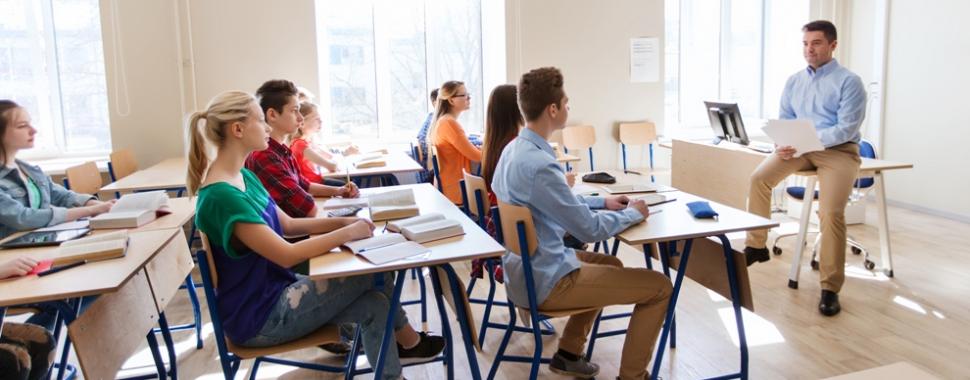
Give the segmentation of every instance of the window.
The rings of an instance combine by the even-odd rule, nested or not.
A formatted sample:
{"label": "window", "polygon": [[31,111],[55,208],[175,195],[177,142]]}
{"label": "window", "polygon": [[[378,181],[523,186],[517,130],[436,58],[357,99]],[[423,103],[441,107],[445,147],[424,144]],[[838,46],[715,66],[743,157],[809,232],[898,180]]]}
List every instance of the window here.
{"label": "window", "polygon": [[449,79],[463,81],[472,99],[471,108],[462,114],[461,121],[467,132],[478,132],[482,130],[484,108],[482,42],[482,5],[480,0],[457,0],[446,2],[426,0],[370,0],[366,1],[316,0],[321,88],[320,105],[324,119],[323,133],[334,139],[377,140],[388,142],[407,142],[414,138],[432,107],[428,98],[430,91]]}
{"label": "window", "polygon": [[801,27],[809,21],[809,0],[665,0],[666,43],[665,60],[665,120],[675,128],[706,127],[709,123],[702,101],[718,100],[738,103],[743,117],[749,120],[777,118],[781,92],[788,77],[806,66],[801,51]]}
{"label": "window", "polygon": [[99,0],[0,0],[0,48],[0,98],[12,99],[27,109],[38,132],[35,142],[35,148],[24,152],[25,157],[35,158],[108,152],[111,147],[99,4]]}

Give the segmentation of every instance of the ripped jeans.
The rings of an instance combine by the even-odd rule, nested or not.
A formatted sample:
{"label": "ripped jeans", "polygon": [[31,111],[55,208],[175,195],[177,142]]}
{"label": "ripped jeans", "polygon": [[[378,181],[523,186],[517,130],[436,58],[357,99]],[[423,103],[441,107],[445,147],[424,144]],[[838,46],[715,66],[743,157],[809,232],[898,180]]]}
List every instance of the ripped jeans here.
{"label": "ripped jeans", "polygon": [[[259,347],[276,345],[295,340],[308,334],[327,324],[358,323],[361,329],[362,346],[371,366],[376,364],[390,303],[390,297],[394,283],[392,275],[386,274],[384,280],[384,291],[376,289],[374,275],[365,275],[316,281],[301,275],[297,275],[297,281],[285,288],[279,299],[259,333],[242,344],[244,346]],[[402,374],[397,349],[389,349],[385,357],[384,378],[397,379]],[[397,331],[408,323],[404,310],[398,307],[393,330]]]}

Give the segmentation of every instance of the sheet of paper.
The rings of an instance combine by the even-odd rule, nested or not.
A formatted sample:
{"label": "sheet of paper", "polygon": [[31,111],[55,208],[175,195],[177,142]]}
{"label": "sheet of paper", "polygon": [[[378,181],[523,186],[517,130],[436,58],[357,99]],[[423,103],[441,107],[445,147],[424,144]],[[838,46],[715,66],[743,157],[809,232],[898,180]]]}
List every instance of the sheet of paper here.
{"label": "sheet of paper", "polygon": [[778,146],[793,146],[796,150],[795,158],[805,153],[816,151],[820,151],[825,149],[818,136],[813,121],[805,119],[798,119],[796,120],[769,120],[766,126],[762,128],[766,135]]}
{"label": "sheet of paper", "polygon": [[89,221],[86,219],[80,220],[58,224],[53,226],[46,227],[35,230],[37,231],[58,231],[78,229],[85,228],[89,228]]}
{"label": "sheet of paper", "polygon": [[655,37],[630,38],[630,79],[631,83],[654,83],[659,81],[660,49],[660,43],[659,38]]}
{"label": "sheet of paper", "polygon": [[415,242],[409,241],[380,248],[366,250],[357,254],[371,262],[378,265],[430,252],[429,249]]}

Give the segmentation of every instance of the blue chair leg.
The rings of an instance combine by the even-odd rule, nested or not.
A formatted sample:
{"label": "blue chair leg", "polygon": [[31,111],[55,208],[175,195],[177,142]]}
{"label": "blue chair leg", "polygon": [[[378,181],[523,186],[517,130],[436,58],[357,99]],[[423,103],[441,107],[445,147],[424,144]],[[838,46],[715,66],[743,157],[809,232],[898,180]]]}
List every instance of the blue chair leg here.
{"label": "blue chair leg", "polygon": [[625,144],[621,143],[623,169],[624,173],[626,173],[628,168],[627,167],[626,148]]}
{"label": "blue chair leg", "polygon": [[494,276],[494,269],[490,261],[485,261],[485,268],[488,273],[489,281],[489,292],[487,297],[481,326],[479,336],[479,346],[484,346],[485,337],[490,320],[490,314],[493,304],[496,287]]}
{"label": "blue chair leg", "polygon": [[203,348],[203,340],[201,335],[202,331],[201,305],[197,294],[195,291],[195,285],[190,273],[186,279],[186,285],[189,298],[193,308],[194,325],[196,337],[196,348],[199,349]]}
{"label": "blue chair leg", "polygon": [[542,356],[543,346],[538,316],[534,314],[531,315],[532,323],[532,331],[535,344],[530,374],[530,380],[534,380],[538,378],[538,371],[542,361]]}
{"label": "blue chair leg", "polygon": [[648,143],[649,155],[649,161],[651,170],[654,169],[654,154],[653,145],[651,142],[649,145]]}
{"label": "blue chair leg", "polygon": [[158,376],[159,379],[163,379],[166,378],[166,372],[163,359],[160,352],[158,347],[158,343],[154,332],[149,332],[146,337],[151,354],[155,363]]}
{"label": "blue chair leg", "polygon": [[255,380],[256,378],[256,374],[259,366],[261,362],[261,358],[256,358],[254,361],[253,366],[250,370],[250,373],[249,380]]}
{"label": "blue chair leg", "polygon": [[515,308],[510,299],[507,303],[508,307],[509,323],[505,333],[498,349],[494,360],[487,377],[488,380],[492,380],[497,372],[501,361],[505,359],[505,351],[506,349],[512,334],[515,329],[517,317]]}
{"label": "blue chair leg", "polygon": [[[425,277],[419,273],[418,277],[418,281],[421,294],[420,295],[420,299],[421,319],[423,330],[428,330],[427,305],[426,299],[427,297]],[[422,269],[416,269],[419,271]]]}
{"label": "blue chair leg", "polygon": [[[159,318],[158,323],[162,333],[163,340],[166,346],[169,358],[169,369],[168,373],[170,378],[173,380],[177,380],[177,355],[175,349],[174,341],[171,335],[164,311],[163,313],[159,313]],[[194,286],[192,290],[194,293]]]}

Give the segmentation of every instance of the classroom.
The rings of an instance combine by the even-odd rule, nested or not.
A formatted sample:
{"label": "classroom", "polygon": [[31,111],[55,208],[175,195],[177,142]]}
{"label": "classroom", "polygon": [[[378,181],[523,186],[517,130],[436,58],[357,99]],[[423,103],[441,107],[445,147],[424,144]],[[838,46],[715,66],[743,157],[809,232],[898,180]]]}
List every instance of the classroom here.
{"label": "classroom", "polygon": [[0,344],[0,379],[653,379],[970,379],[970,273],[970,186],[970,151],[961,91],[970,80],[970,33],[960,32],[970,4],[964,1],[819,0],[0,0]]}

